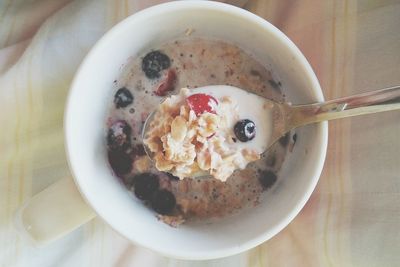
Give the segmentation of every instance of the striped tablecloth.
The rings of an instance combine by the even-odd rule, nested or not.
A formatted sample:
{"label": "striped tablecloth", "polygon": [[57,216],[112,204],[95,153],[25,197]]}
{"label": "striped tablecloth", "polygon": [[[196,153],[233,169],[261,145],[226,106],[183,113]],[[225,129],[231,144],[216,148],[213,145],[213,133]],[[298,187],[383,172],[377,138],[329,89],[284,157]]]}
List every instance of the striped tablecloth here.
{"label": "striped tablecloth", "polygon": [[[38,0],[1,0],[0,5],[0,266],[89,266],[308,266],[400,266],[400,112],[391,112],[330,122],[328,155],[320,182],[305,208],[287,228],[269,241],[245,253],[220,260],[194,262],[169,259],[131,244],[99,219],[95,219],[69,235],[45,247],[37,249],[31,247],[17,235],[12,225],[13,213],[23,202],[55,181],[69,174],[64,153],[62,128],[64,103],[72,77],[83,57],[104,32],[119,21],[140,9],[161,1],[131,0],[100,1]],[[265,18],[283,31],[299,46],[315,70],[327,99],[348,95],[400,84],[400,1],[396,0],[298,0],[249,0],[245,8]]]}

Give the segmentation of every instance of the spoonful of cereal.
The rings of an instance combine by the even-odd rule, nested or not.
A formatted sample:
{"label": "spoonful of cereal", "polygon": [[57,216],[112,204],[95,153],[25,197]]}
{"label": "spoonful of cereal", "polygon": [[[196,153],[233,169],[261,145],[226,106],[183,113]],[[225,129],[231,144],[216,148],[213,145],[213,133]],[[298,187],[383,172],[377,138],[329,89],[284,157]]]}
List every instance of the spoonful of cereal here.
{"label": "spoonful of cereal", "polygon": [[239,88],[223,85],[212,85],[189,90],[185,88],[181,89],[180,93],[166,98],[155,111],[149,115],[144,125],[142,134],[146,152],[155,163],[156,168],[161,171],[168,172],[182,179],[186,177],[212,176],[224,182],[237,169],[244,169],[249,163],[260,159],[260,155],[279,139],[292,129],[309,124],[329,120],[384,111],[400,109],[400,86],[370,92],[320,103],[304,105],[292,105],[288,103],[279,103],[248,92]]}

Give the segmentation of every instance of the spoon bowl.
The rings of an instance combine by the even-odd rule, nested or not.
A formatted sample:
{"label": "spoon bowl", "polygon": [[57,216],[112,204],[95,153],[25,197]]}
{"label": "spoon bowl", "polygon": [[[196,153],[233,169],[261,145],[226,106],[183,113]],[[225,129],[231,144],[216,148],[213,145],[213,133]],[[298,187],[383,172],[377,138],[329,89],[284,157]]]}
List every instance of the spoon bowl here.
{"label": "spoon bowl", "polygon": [[[354,116],[380,112],[400,109],[400,86],[383,89],[361,94],[320,103],[316,103],[303,105],[292,105],[286,102],[280,103],[257,95],[236,87],[224,85],[211,85],[190,90],[193,94],[198,93],[205,93],[217,98],[222,96],[234,96],[238,101],[239,110],[247,111],[246,117],[254,120],[257,128],[257,137],[253,140],[239,145],[249,147],[259,150],[259,155],[263,153],[283,136],[293,129],[309,124],[323,121]],[[158,109],[155,109],[146,119],[142,132],[142,138],[145,140],[151,128],[151,124]],[[193,178],[206,177],[211,177],[210,173],[206,171],[196,171],[189,176]],[[153,160],[154,153],[150,150],[148,146],[144,145],[146,154]]]}

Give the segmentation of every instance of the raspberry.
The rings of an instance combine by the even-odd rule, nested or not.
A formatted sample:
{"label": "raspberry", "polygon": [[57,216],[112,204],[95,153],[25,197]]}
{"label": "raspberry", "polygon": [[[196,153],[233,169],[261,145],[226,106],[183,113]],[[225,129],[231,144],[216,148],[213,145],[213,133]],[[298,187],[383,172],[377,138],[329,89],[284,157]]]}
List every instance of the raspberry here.
{"label": "raspberry", "polygon": [[187,102],[191,110],[195,112],[196,116],[198,116],[206,112],[216,114],[215,107],[217,104],[218,106],[218,101],[213,97],[209,95],[201,93],[197,94],[193,94],[187,98]]}

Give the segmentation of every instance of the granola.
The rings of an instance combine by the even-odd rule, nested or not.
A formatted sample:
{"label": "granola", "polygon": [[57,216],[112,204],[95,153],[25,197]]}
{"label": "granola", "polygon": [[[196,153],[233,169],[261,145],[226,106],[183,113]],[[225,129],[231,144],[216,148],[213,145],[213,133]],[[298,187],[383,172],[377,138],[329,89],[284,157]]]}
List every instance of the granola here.
{"label": "granola", "polygon": [[235,147],[235,138],[232,130],[232,126],[238,119],[238,110],[236,101],[228,96],[222,98],[216,101],[210,101],[209,112],[198,113],[186,101],[191,94],[187,88],[182,88],[179,95],[171,96],[161,103],[160,107],[150,124],[150,129],[144,141],[153,154],[157,170],[169,172],[181,179],[191,176],[197,172],[202,171],[207,171],[214,177],[219,180],[224,181],[237,169],[244,169],[248,163],[260,159],[259,152],[250,149]]}

